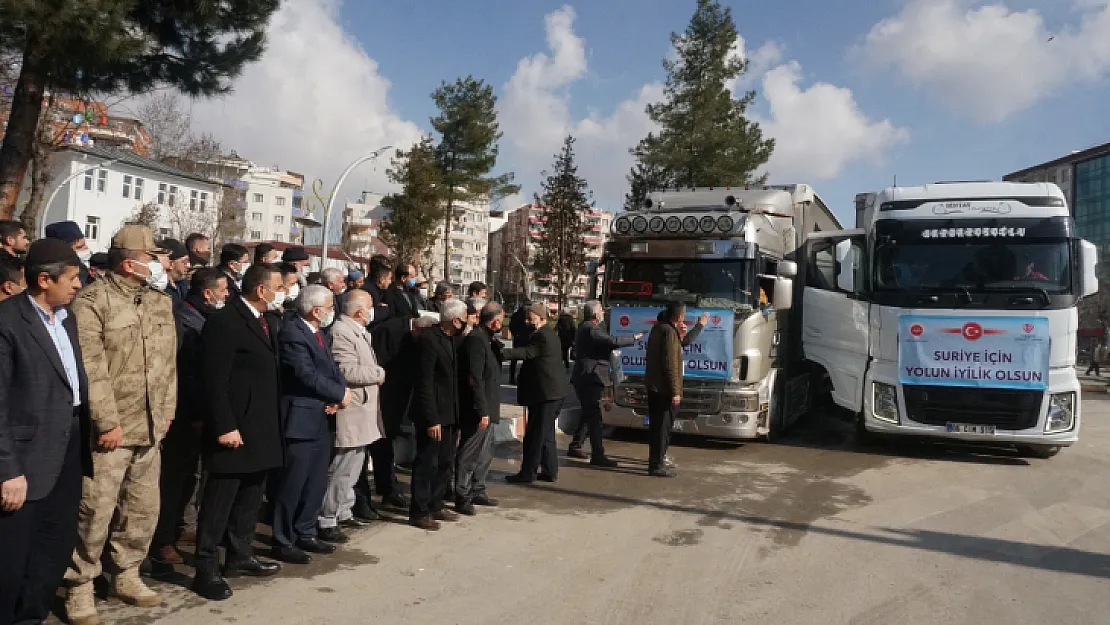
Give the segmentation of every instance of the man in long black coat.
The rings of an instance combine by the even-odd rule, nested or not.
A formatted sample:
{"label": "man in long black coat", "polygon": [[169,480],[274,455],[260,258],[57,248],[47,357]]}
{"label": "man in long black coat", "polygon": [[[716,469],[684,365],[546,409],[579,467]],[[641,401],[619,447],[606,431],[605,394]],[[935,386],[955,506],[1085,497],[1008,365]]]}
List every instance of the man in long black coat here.
{"label": "man in long black coat", "polygon": [[223,576],[271,576],[279,570],[279,565],[254,558],[252,545],[267,472],[283,465],[284,450],[279,395],[281,386],[275,310],[279,309],[284,293],[280,272],[268,264],[249,267],[242,278],[242,297],[231,298],[223,309],[207,318],[202,334],[204,387],[210,404],[204,428],[203,464],[208,474],[201,499],[198,522],[196,575],[192,589],[209,600],[225,600],[233,594],[218,570],[218,549],[226,534],[227,553]]}
{"label": "man in long black coat", "polygon": [[494,427],[500,420],[500,388],[501,360],[494,350],[498,344],[495,334],[501,329],[504,313],[500,304],[490,302],[478,312],[479,322],[460,342],[459,351],[460,443],[456,467],[455,494],[456,511],[472,516],[475,512],[474,505],[496,506],[498,502],[486,494],[486,479],[492,463],[494,435]]}
{"label": "man in long black coat", "polygon": [[550,482],[556,481],[558,470],[558,458],[555,445],[555,423],[567,393],[566,375],[562,362],[559,339],[556,331],[547,324],[548,309],[541,303],[537,303],[528,308],[526,321],[532,329],[528,346],[503,350],[503,357],[524,360],[518,380],[518,404],[527,407],[528,416],[523,444],[523,455],[521,468],[518,474],[507,476],[506,480],[512,483],[530,483],[537,479]]}

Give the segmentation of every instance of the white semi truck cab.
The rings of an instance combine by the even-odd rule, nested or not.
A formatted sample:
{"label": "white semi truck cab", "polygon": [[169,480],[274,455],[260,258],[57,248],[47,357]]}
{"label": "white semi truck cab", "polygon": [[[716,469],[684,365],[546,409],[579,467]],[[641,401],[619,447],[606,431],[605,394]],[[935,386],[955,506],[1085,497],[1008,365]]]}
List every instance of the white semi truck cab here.
{"label": "white semi truck cab", "polygon": [[1078,238],[1063,194],[1056,185],[1049,183],[967,182],[890,188],[857,196],[857,230],[810,235],[806,245],[800,331],[805,358],[825,375],[834,402],[855,414],[861,435],[907,435],[1015,445],[1026,454],[1047,457],[1078,441],[1081,414],[1080,391],[1075,366],[1079,299],[1097,292],[1096,247]]}

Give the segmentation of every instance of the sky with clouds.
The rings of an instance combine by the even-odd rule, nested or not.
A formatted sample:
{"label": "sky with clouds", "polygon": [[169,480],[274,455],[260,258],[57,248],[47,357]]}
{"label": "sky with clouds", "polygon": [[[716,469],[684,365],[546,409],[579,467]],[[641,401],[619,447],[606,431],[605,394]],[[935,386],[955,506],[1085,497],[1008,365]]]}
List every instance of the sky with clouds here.
{"label": "sky with clouds", "polygon": [[[580,168],[601,208],[620,208],[632,159],[627,150],[652,129],[643,107],[662,98],[662,59],[670,53],[669,33],[684,30],[696,3],[692,0],[610,0],[586,3],[512,0],[391,2],[380,0],[285,0],[270,26],[268,50],[261,61],[246,68],[231,95],[191,105],[195,124],[256,163],[300,171],[331,184],[351,160],[386,144],[405,148],[430,129],[429,119],[436,112],[429,96],[441,81],[472,74],[495,86],[503,136],[497,172],[514,171],[523,193],[505,205],[531,197],[566,133],[574,134]],[[758,92],[750,114],[778,144],[766,169],[772,183],[811,183],[844,220],[851,218],[854,194],[891,185],[962,179],[998,178],[1010,171],[1110,140],[1110,0],[797,0],[776,3],[729,0],[741,38],[734,52],[750,61],[750,70],[733,88]],[[360,190],[390,191],[385,160],[358,168],[338,195],[355,199]]]}

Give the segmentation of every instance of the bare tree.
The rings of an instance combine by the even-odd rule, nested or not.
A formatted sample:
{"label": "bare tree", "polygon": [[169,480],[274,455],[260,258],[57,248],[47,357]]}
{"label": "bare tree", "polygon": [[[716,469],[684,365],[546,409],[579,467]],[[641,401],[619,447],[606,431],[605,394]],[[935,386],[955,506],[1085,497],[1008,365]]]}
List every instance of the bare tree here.
{"label": "bare tree", "polygon": [[183,98],[174,92],[162,91],[154,94],[141,105],[136,114],[150,137],[150,152],[153,159],[160,161],[168,157],[182,157],[192,140],[191,126],[192,122],[191,114],[184,105]]}
{"label": "bare tree", "polygon": [[143,225],[148,227],[155,231],[157,230],[160,216],[160,207],[154,202],[148,202],[136,208],[126,223],[132,225]]}
{"label": "bare tree", "polygon": [[230,185],[224,187],[219,195],[217,206],[216,222],[213,242],[215,246],[221,246],[227,242],[242,239],[246,228],[245,209],[245,192]]}

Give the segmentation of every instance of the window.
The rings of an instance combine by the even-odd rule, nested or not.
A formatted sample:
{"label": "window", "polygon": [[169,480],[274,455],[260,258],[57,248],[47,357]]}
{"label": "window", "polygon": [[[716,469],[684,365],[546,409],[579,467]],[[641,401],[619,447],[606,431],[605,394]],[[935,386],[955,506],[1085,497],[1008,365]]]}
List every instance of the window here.
{"label": "window", "polygon": [[164,238],[170,237],[172,233],[170,228],[159,228],[158,231],[159,237]]}
{"label": "window", "polygon": [[256,230],[252,230],[250,234],[252,239],[257,240],[262,238],[261,232]]}
{"label": "window", "polygon": [[135,178],[134,187],[134,199],[141,201],[143,198],[143,189],[144,179],[140,178]]}
{"label": "window", "polygon": [[259,193],[254,193],[253,196],[253,201],[257,203],[259,203],[264,202],[264,198],[263,194]]}
{"label": "window", "polygon": [[279,233],[278,233],[274,235],[274,240],[279,242],[283,241],[283,235]]}
{"label": "window", "polygon": [[285,204],[285,198],[283,197],[278,197],[274,199],[277,206],[284,206]]}
{"label": "window", "polygon": [[122,196],[125,198],[130,198],[131,193],[132,181],[132,176],[128,175],[124,175],[123,178]]}
{"label": "window", "polygon": [[263,218],[263,214],[260,212],[252,212],[252,221],[255,222],[261,222]]}
{"label": "window", "polygon": [[89,191],[93,190],[94,171],[93,167],[85,170],[84,177],[84,190]]}
{"label": "window", "polygon": [[85,238],[90,241],[95,241],[99,239],[100,218],[96,216],[87,216],[84,230]]}
{"label": "window", "polygon": [[171,185],[169,188],[168,204],[167,205],[171,208],[175,206],[175,199],[179,189],[175,186]]}
{"label": "window", "polygon": [[474,236],[474,229],[472,228],[467,228],[466,230],[466,234],[469,236]]}
{"label": "window", "polygon": [[190,202],[189,204],[190,210],[195,211],[197,210],[198,202],[198,190],[190,190]]}
{"label": "window", "polygon": [[167,185],[164,183],[159,183],[157,197],[157,203],[160,205],[164,205],[166,202]]}
{"label": "window", "polygon": [[806,285],[812,287],[824,290],[836,290],[836,268],[834,242],[830,240],[825,240],[813,243],[810,254],[806,278]]}
{"label": "window", "polygon": [[97,191],[100,192],[106,192],[107,174],[107,170],[101,169],[98,170]]}
{"label": "window", "polygon": [[284,224],[284,216],[282,215],[275,215],[274,218],[274,223],[280,225],[280,224]]}
{"label": "window", "polygon": [[208,192],[200,192],[200,201],[199,205],[200,211],[204,212],[207,208],[208,196]]}

